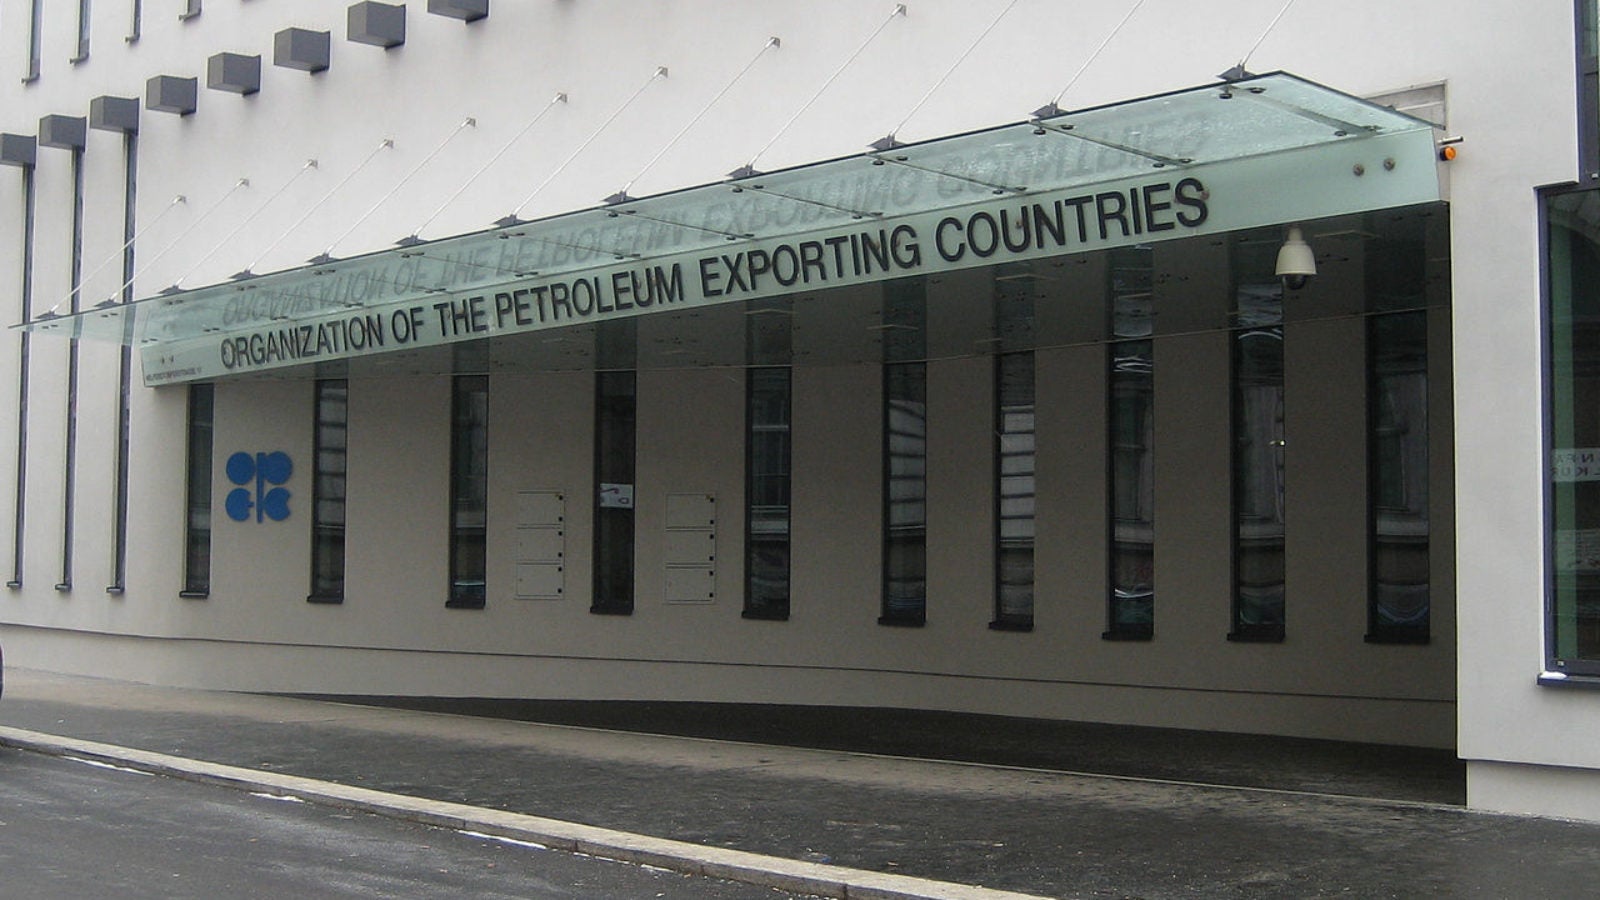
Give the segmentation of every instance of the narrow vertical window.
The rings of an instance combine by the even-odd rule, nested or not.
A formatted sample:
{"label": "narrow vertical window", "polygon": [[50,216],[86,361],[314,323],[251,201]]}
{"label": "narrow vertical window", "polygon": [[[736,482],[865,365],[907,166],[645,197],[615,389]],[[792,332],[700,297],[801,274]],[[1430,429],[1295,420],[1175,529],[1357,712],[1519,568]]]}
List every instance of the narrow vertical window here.
{"label": "narrow vertical window", "polygon": [[883,567],[883,599],[880,623],[922,625],[926,619],[926,363],[891,363],[884,367],[884,459],[885,481],[883,513],[884,550]]}
{"label": "narrow vertical window", "polygon": [[1106,351],[1106,395],[1108,579],[1106,640],[1148,640],[1153,638],[1155,517],[1154,447],[1155,431],[1153,349],[1153,250],[1148,245],[1114,249],[1109,253],[1108,320],[1112,340]]}
{"label": "narrow vertical window", "polygon": [[211,552],[211,509],[213,446],[214,389],[212,384],[190,384],[188,396],[186,456],[187,474],[184,585],[180,597],[203,598],[209,596]]}
{"label": "narrow vertical window", "polygon": [[1035,369],[1032,351],[997,354],[995,360],[994,476],[996,509],[995,524],[995,616],[990,626],[997,629],[1031,630],[1034,619],[1035,482]]}
{"label": "narrow vertical window", "polygon": [[1155,532],[1153,343],[1149,340],[1117,341],[1108,346],[1107,361],[1108,405],[1108,496],[1110,544],[1108,629],[1103,636],[1109,640],[1148,640],[1154,635],[1154,556]]}
{"label": "narrow vertical window", "polygon": [[1284,362],[1281,289],[1277,286],[1246,285],[1239,292],[1239,329],[1231,333],[1232,432],[1233,436],[1234,588],[1230,639],[1244,641],[1282,641],[1285,631],[1285,499]]}
{"label": "narrow vertical window", "polygon": [[636,426],[636,374],[632,371],[601,371],[596,373],[595,471],[596,493],[592,613],[630,615],[634,607],[634,525]]}
{"label": "narrow vertical window", "polygon": [[746,512],[745,618],[788,619],[790,608],[790,576],[791,370],[785,367],[753,367],[747,370]]}
{"label": "narrow vertical window", "polygon": [[40,77],[42,48],[42,14],[43,0],[32,0],[30,13],[29,54],[27,69],[22,81],[26,83],[34,81]]}
{"label": "narrow vertical window", "polygon": [[1427,313],[1421,310],[1372,317],[1367,322],[1370,576],[1368,642],[1425,643],[1430,635],[1430,554],[1427,341]]}
{"label": "narrow vertical window", "polygon": [[311,584],[308,601],[318,603],[338,603],[343,602],[345,589],[345,503],[346,493],[348,384],[345,379],[316,381],[312,515]]}
{"label": "narrow vertical window", "polygon": [[446,606],[454,608],[482,609],[486,604],[486,524],[488,481],[488,378],[481,375],[463,375],[452,378],[451,447],[450,591]]}
{"label": "narrow vertical window", "polygon": [[91,0],[78,0],[78,22],[77,47],[75,55],[69,61],[75,63],[86,61],[89,57],[90,48]]}
{"label": "narrow vertical window", "polygon": [[202,11],[202,0],[185,0],[185,7],[178,15],[179,21],[187,21],[199,16]]}
{"label": "narrow vertical window", "polygon": [[882,597],[879,624],[921,626],[926,622],[926,449],[927,427],[926,350],[926,283],[917,277],[884,284],[882,396]]}

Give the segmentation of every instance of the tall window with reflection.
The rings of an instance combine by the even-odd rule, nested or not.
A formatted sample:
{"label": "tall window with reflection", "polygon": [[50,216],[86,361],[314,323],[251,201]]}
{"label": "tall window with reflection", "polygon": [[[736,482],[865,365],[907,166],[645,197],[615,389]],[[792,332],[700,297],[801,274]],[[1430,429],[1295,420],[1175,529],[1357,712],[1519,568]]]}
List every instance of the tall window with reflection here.
{"label": "tall window with reflection", "polygon": [[1034,353],[1026,351],[1001,354],[995,357],[995,420],[996,548],[995,552],[996,608],[991,627],[999,629],[1031,630],[1034,619],[1035,485],[1035,377]]}
{"label": "tall window with reflection", "polygon": [[1369,532],[1371,540],[1368,641],[1418,644],[1430,640],[1430,559],[1427,313],[1418,310],[1370,317],[1367,323],[1369,474]]}
{"label": "tall window with reflection", "polygon": [[791,371],[786,367],[754,367],[747,369],[746,514],[746,549],[744,618],[787,619],[790,607]]}
{"label": "tall window with reflection", "polygon": [[1547,669],[1565,674],[1600,676],[1600,190],[1554,192],[1545,197],[1546,242],[1545,281],[1548,352],[1549,503]]}
{"label": "tall window with reflection", "polygon": [[314,470],[313,474],[311,580],[308,602],[339,603],[344,600],[345,578],[345,509],[346,489],[348,382],[342,379],[316,381],[315,392]]}
{"label": "tall window with reflection", "polygon": [[1113,340],[1107,347],[1107,413],[1109,549],[1109,569],[1107,629],[1103,637],[1109,640],[1147,640],[1153,637],[1155,517],[1154,444],[1155,439],[1152,280],[1153,253],[1149,247],[1134,246],[1111,251],[1109,316]]}
{"label": "tall window with reflection", "polygon": [[591,613],[629,615],[634,610],[634,491],[636,443],[636,373],[632,371],[601,371],[596,373],[595,479],[597,485],[594,540],[594,575]]}
{"label": "tall window with reflection", "polygon": [[1115,342],[1108,347],[1109,411],[1109,504],[1111,516],[1109,621],[1107,639],[1148,639],[1153,635],[1154,615],[1154,406],[1153,342],[1143,340]]}
{"label": "tall window with reflection", "polygon": [[191,384],[189,388],[186,433],[186,505],[184,586],[179,596],[205,599],[209,594],[211,550],[211,511],[213,448],[214,392],[212,384]]}
{"label": "tall window with reflection", "polygon": [[1031,630],[1034,623],[1035,579],[1035,361],[1035,296],[1040,277],[1034,261],[1005,264],[994,269],[994,334],[997,353],[994,358],[993,484],[995,507],[994,562],[995,610],[989,627],[1000,630]]}
{"label": "tall window with reflection", "polygon": [[486,603],[486,534],[488,467],[488,378],[481,375],[459,375],[452,379],[451,442],[450,541],[449,567],[450,591],[447,606],[455,608],[482,609]]}
{"label": "tall window with reflection", "polygon": [[884,289],[883,444],[883,588],[880,624],[921,626],[926,622],[926,459],[927,409],[925,343],[925,282],[917,278],[885,283]]}
{"label": "tall window with reflection", "polygon": [[1272,277],[1268,266],[1265,278],[1240,283],[1237,293],[1236,329],[1231,335],[1232,430],[1233,436],[1234,591],[1230,639],[1245,641],[1282,641],[1285,621],[1285,489],[1284,346],[1282,288]]}

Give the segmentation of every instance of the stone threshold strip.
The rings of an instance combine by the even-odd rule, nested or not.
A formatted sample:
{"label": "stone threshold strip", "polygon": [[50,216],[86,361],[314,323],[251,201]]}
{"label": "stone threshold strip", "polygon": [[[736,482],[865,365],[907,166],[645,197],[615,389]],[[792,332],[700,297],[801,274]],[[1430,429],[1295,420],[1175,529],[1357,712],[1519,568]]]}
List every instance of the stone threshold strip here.
{"label": "stone threshold strip", "polygon": [[1044,900],[1034,895],[795,860],[654,837],[513,812],[419,798],[273,772],[267,772],[0,726],[0,745],[56,756],[69,756],[190,781],[311,802],[455,830],[470,830],[487,836],[543,845],[549,848],[683,873],[765,886],[794,893],[846,900]]}

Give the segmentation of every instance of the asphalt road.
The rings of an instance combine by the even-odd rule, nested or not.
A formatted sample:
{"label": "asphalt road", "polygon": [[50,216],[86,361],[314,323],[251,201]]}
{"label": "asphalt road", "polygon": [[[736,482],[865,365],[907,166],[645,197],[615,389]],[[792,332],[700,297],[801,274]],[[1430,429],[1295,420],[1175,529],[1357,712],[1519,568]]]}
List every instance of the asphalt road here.
{"label": "asphalt road", "polygon": [[351,812],[0,747],[0,897],[138,900],[142,898],[454,898],[663,898],[667,900],[772,900],[790,896],[770,889],[699,878]]}

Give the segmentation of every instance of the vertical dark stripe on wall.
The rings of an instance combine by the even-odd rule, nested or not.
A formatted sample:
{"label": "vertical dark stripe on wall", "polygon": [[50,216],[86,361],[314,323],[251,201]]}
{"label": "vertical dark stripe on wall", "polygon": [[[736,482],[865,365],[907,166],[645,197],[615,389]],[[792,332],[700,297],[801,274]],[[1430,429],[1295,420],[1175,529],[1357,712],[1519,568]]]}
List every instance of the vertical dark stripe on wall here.
{"label": "vertical dark stripe on wall", "polygon": [[336,604],[343,602],[345,586],[345,528],[348,410],[348,382],[343,379],[328,379],[315,382],[314,462],[312,510],[311,584],[307,602]]}
{"label": "vertical dark stripe on wall", "polygon": [[27,69],[22,80],[27,83],[39,79],[41,68],[42,42],[42,14],[43,0],[32,0],[30,19],[29,56]]}
{"label": "vertical dark stripe on wall", "polygon": [[486,533],[488,474],[488,377],[480,375],[458,375],[452,379],[451,428],[451,533],[449,553],[450,588],[446,606],[450,608],[481,609],[486,606]]}
{"label": "vertical dark stripe on wall", "polygon": [[77,51],[70,61],[75,64],[89,59],[91,27],[90,0],[78,0],[78,24]]}
{"label": "vertical dark stripe on wall", "polygon": [[[116,428],[112,580],[107,592],[120,593],[126,588],[126,570],[128,543],[129,457],[131,422],[130,408],[133,316],[124,316],[124,339],[120,348],[118,383],[118,408]],[[130,303],[133,299],[133,287],[136,221],[137,133],[130,132],[124,135],[125,162],[123,251],[121,303]]]}
{"label": "vertical dark stripe on wall", "polygon": [[[72,580],[77,421],[77,399],[79,376],[79,340],[74,337],[69,340],[68,356],[65,442],[62,504],[63,508],[61,544],[61,577],[55,588],[59,591],[70,591]],[[72,150],[73,207],[70,264],[70,315],[80,312],[84,194],[83,149]]]}
{"label": "vertical dark stripe on wall", "polygon": [[631,615],[634,610],[634,494],[635,490],[637,382],[635,371],[601,371],[596,373],[595,430],[595,510],[592,614]]}
{"label": "vertical dark stripe on wall", "polygon": [[882,580],[879,625],[924,626],[927,606],[926,505],[927,413],[926,282],[921,277],[886,283],[884,287],[884,364],[882,368]]}
{"label": "vertical dark stripe on wall", "polygon": [[209,596],[210,581],[211,515],[214,407],[214,387],[208,383],[196,383],[189,386],[187,426],[187,472],[184,588],[180,592],[180,597],[202,599]]}
{"label": "vertical dark stripe on wall", "polygon": [[784,620],[790,615],[790,518],[792,442],[791,435],[792,383],[791,370],[786,367],[750,367],[746,373],[746,447],[745,462],[746,508],[745,535],[746,556],[744,618]]}
{"label": "vertical dark stripe on wall", "polygon": [[142,28],[142,0],[131,0],[131,16],[129,33],[124,40],[128,43],[135,43],[140,39]]}
{"label": "vertical dark stripe on wall", "polygon": [[[12,575],[7,587],[20,588],[23,582],[24,537],[25,530],[27,439],[30,333],[22,330],[19,336],[17,435],[14,505],[14,530]],[[36,191],[33,167],[23,169],[24,231],[20,309],[19,321],[25,324],[31,320]]]}
{"label": "vertical dark stripe on wall", "polygon": [[1576,72],[1578,115],[1579,182],[1591,185],[1600,180],[1600,33],[1595,0],[1576,0]]}

